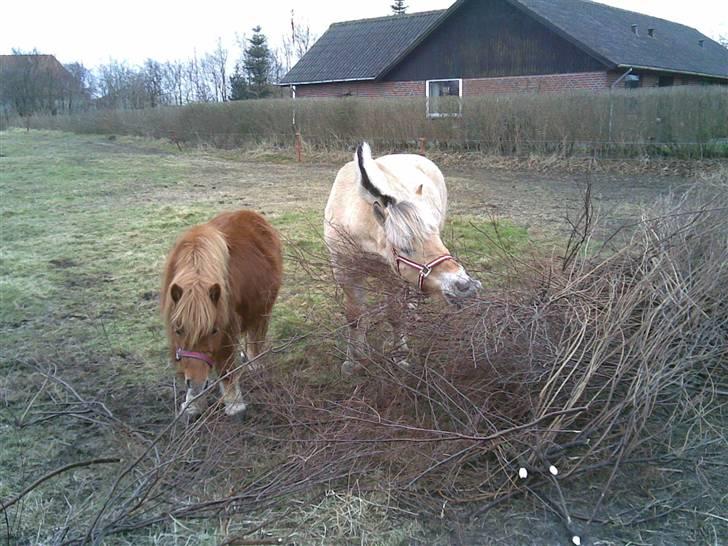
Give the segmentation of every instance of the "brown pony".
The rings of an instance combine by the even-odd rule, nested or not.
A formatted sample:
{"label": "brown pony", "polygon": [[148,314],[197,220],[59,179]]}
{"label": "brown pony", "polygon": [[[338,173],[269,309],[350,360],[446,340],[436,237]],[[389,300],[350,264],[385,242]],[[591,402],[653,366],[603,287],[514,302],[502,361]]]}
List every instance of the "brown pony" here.
{"label": "brown pony", "polygon": [[241,334],[246,334],[246,353],[252,360],[261,353],[269,324],[270,314],[280,288],[282,273],[281,243],[277,233],[261,215],[249,210],[221,213],[207,223],[192,227],[180,236],[168,256],[165,267],[160,299],[162,313],[166,326],[172,359],[178,363],[178,371],[185,376],[187,392],[181,411],[193,416],[203,411],[197,400],[208,384],[209,373],[213,368],[222,379],[221,387],[226,414],[231,415],[244,411],[246,406],[239,388],[239,373],[233,372]]}

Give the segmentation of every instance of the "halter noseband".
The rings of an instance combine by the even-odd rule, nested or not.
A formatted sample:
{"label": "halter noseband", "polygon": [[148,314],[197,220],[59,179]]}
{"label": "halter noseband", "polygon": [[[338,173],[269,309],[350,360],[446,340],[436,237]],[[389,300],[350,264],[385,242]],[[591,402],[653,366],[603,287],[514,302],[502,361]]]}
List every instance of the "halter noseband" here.
{"label": "halter noseband", "polygon": [[395,248],[391,248],[394,256],[398,274],[401,275],[400,268],[400,263],[403,263],[419,272],[418,281],[418,289],[422,292],[425,280],[435,267],[446,261],[450,260],[455,261],[455,259],[449,254],[440,256],[429,262],[423,265],[400,255]]}
{"label": "halter noseband", "polygon": [[183,358],[188,358],[198,360],[206,363],[211,368],[215,367],[215,362],[212,357],[204,353],[191,351],[186,350],[181,348],[177,348],[175,354],[175,360],[179,362]]}

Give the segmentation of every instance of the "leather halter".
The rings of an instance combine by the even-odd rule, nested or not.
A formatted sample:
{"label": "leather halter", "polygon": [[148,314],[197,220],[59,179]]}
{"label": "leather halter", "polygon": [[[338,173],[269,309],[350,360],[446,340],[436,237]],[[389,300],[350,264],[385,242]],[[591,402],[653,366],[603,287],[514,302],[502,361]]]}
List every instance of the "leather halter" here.
{"label": "leather halter", "polygon": [[450,255],[442,255],[429,262],[424,265],[400,255],[395,248],[391,248],[394,256],[398,274],[401,275],[400,268],[400,262],[418,271],[419,272],[418,281],[418,289],[422,292],[425,280],[435,267],[446,261],[450,260],[455,261],[455,259]]}
{"label": "leather halter", "polygon": [[205,353],[190,351],[181,348],[177,348],[175,354],[175,358],[178,362],[182,360],[182,358],[187,358],[201,361],[206,363],[211,368],[215,367],[215,362],[210,355],[205,354]]}

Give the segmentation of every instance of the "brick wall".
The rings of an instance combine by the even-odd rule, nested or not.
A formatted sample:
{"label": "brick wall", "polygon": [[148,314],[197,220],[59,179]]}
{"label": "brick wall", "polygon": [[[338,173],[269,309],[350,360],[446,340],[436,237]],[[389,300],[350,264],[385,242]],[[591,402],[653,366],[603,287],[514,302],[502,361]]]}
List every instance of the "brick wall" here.
{"label": "brick wall", "polygon": [[[463,80],[463,96],[472,96],[497,93],[538,92],[546,93],[577,89],[588,90],[601,90],[607,88],[610,82],[607,72],[589,72],[585,73],[470,79]],[[297,86],[296,94],[298,98],[315,97],[342,97],[346,96],[367,97],[425,97],[425,81],[365,82],[340,82]]]}
{"label": "brick wall", "polygon": [[[621,71],[579,73],[527,76],[463,79],[463,96],[473,96],[503,93],[555,93],[572,90],[587,90],[598,91],[607,89],[625,72]],[[297,97],[342,97],[346,96],[367,97],[425,97],[425,81],[383,82],[364,81],[366,82],[340,82],[323,84],[301,85],[297,86]],[[642,77],[641,87],[657,87],[659,79],[658,74],[634,71]],[[693,85],[702,83],[703,78],[675,75],[674,85]],[[617,88],[624,88],[624,83],[620,82]]]}
{"label": "brick wall", "polygon": [[367,97],[396,97],[425,96],[425,82],[420,81],[400,82],[365,82],[341,82],[307,85],[297,85],[296,90],[296,96],[300,98],[313,97],[342,97],[346,96]]}
{"label": "brick wall", "polygon": [[463,96],[471,96],[500,93],[517,93],[521,92],[544,93],[552,93],[573,90],[602,90],[608,87],[609,81],[607,72],[587,72],[581,73],[507,77],[473,79],[463,80]]}

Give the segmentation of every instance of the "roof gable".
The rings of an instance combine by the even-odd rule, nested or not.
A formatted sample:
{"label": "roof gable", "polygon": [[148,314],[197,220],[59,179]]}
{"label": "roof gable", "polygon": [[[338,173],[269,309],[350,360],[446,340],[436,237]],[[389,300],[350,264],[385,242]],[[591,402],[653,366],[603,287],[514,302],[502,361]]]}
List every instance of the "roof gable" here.
{"label": "roof gable", "polygon": [[334,81],[361,80],[371,80],[377,78],[381,73],[398,60],[435,26],[446,10],[439,10],[405,15],[394,15],[385,17],[344,22],[332,24],[329,28],[313,46],[286,75],[280,83],[288,84]]}

